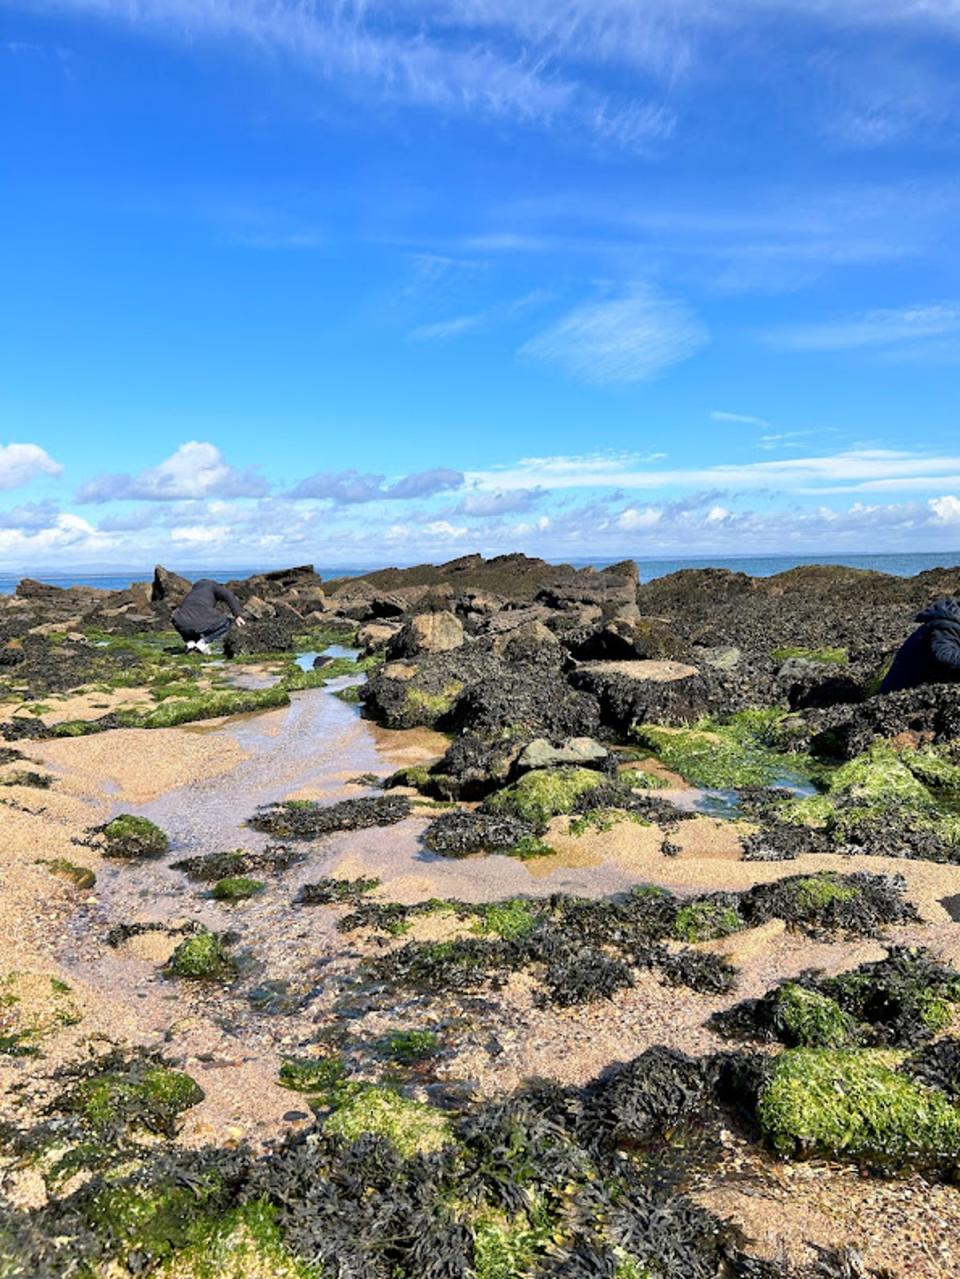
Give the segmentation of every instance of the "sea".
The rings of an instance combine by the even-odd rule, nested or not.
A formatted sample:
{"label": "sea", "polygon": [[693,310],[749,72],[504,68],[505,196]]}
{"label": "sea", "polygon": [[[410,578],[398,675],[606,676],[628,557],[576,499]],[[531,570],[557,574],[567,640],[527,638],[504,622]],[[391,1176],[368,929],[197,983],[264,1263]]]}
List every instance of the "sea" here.
{"label": "sea", "polygon": [[[899,576],[912,576],[932,568],[960,568],[960,551],[939,552],[868,554],[825,554],[813,556],[773,555],[734,557],[660,558],[637,557],[641,581],[647,582],[684,569],[720,568],[760,577],[773,575],[801,565],[831,564],[878,571]],[[152,580],[153,570],[132,567],[86,572],[79,570],[60,572],[43,569],[32,571],[0,571],[0,594],[10,594],[25,576],[61,587],[87,585],[109,590],[120,590],[135,582]],[[175,571],[189,580],[208,578],[219,581],[239,580],[280,566],[272,565],[267,568],[263,566],[195,569],[179,568]],[[382,565],[361,567],[317,566],[322,579],[360,576]],[[618,560],[590,559],[568,559],[564,561],[578,567],[592,565],[598,568]]]}

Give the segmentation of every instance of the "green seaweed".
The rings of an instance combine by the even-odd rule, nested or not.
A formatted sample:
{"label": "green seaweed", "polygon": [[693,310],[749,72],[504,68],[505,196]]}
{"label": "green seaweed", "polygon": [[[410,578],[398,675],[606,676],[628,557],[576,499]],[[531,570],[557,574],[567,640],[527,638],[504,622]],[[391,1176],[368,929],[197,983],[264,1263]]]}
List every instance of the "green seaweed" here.
{"label": "green seaweed", "polygon": [[552,769],[538,769],[525,774],[515,783],[501,790],[486,801],[486,806],[493,811],[507,814],[529,822],[540,829],[544,829],[552,817],[573,812],[577,799],[606,782],[604,776],[592,770],[571,767]]}
{"label": "green seaweed", "polygon": [[225,981],[235,974],[236,964],[221,938],[216,934],[202,930],[185,938],[177,947],[164,969],[166,977],[206,981]]}
{"label": "green seaweed", "polygon": [[832,998],[793,982],[786,982],[777,991],[777,1011],[793,1043],[802,1047],[816,1047],[838,1049],[850,1045],[855,1039],[855,1027],[852,1020]]}
{"label": "green seaweed", "polygon": [[130,814],[121,814],[99,829],[103,839],[103,855],[108,857],[123,858],[155,857],[164,855],[169,850],[169,839],[165,832],[147,818]]}
{"label": "green seaweed", "polygon": [[784,661],[792,659],[799,659],[821,664],[832,665],[849,665],[849,655],[847,649],[839,647],[806,648],[805,647],[780,647],[770,654],[775,661]]}
{"label": "green seaweed", "polygon": [[405,1098],[399,1093],[382,1086],[364,1083],[347,1083],[337,1090],[330,1115],[324,1121],[324,1133],[352,1142],[365,1135],[380,1136],[389,1141],[405,1159],[437,1151],[452,1141],[452,1127],[449,1119],[439,1109]]}
{"label": "green seaweed", "polygon": [[216,900],[228,902],[245,901],[264,890],[264,882],[241,875],[224,877],[216,882],[212,890],[212,895]]}
{"label": "green seaweed", "polygon": [[845,1051],[825,1048],[799,1048],[786,1051],[777,1058],[769,1081],[760,1092],[757,1113],[761,1128],[779,1154],[803,1153],[845,1157],[894,1168],[909,1163],[952,1167],[960,1157],[960,1110],[942,1093],[896,1073],[897,1054],[874,1050]]}
{"label": "green seaweed", "polygon": [[725,937],[743,928],[743,921],[733,908],[706,899],[681,906],[676,914],[673,930],[676,937],[689,944]]}

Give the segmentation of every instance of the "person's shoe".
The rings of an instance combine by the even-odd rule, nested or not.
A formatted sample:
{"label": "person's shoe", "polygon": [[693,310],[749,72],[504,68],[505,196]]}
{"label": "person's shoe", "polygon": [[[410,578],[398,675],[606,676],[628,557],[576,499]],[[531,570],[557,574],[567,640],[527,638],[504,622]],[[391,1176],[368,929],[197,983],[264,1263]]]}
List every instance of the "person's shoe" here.
{"label": "person's shoe", "polygon": [[186,641],[185,644],[185,652],[189,652],[196,651],[198,646],[196,641]]}
{"label": "person's shoe", "polygon": [[202,654],[208,654],[211,652],[211,648],[207,641],[202,639],[196,642],[195,649]]}

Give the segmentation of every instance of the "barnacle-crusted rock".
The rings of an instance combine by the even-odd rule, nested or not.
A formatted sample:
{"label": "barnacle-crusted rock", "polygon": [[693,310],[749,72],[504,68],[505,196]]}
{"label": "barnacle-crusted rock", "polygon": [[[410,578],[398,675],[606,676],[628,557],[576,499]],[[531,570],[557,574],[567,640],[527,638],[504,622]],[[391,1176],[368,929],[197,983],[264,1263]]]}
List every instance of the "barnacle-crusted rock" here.
{"label": "barnacle-crusted rock", "polygon": [[551,669],[528,665],[517,668],[501,668],[465,687],[448,716],[449,727],[456,729],[469,729],[484,735],[506,734],[524,739],[541,735],[556,738],[575,736],[596,736],[600,728],[599,707],[594,697],[572,687],[565,677]]}
{"label": "barnacle-crusted rock", "polygon": [[275,616],[250,622],[244,627],[233,626],[224,639],[224,653],[229,659],[242,655],[251,655],[292,651],[296,623],[288,618]]}
{"label": "barnacle-crusted rock", "polygon": [[806,715],[811,732],[811,750],[824,756],[848,760],[867,752],[875,742],[908,733],[916,735],[918,740],[945,742],[960,738],[960,688],[953,684],[931,685],[872,697],[858,705],[838,705]]}

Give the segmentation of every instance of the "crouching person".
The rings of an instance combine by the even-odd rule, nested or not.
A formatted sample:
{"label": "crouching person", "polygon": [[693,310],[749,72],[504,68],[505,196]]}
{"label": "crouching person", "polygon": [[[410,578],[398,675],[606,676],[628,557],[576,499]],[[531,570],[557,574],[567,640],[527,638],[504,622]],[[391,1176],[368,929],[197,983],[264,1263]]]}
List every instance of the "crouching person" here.
{"label": "crouching person", "polygon": [[880,688],[880,693],[889,693],[928,684],[960,681],[960,603],[951,597],[946,597],[931,604],[917,615],[916,620],[921,625],[904,643],[898,652]]}
{"label": "crouching person", "polygon": [[[196,582],[172,615],[173,624],[183,640],[187,651],[209,652],[212,643],[223,638],[235,622],[240,627],[246,624],[241,614],[242,606],[235,594],[221,584],[209,579],[203,579]],[[232,616],[227,616],[217,605],[224,604]]]}

